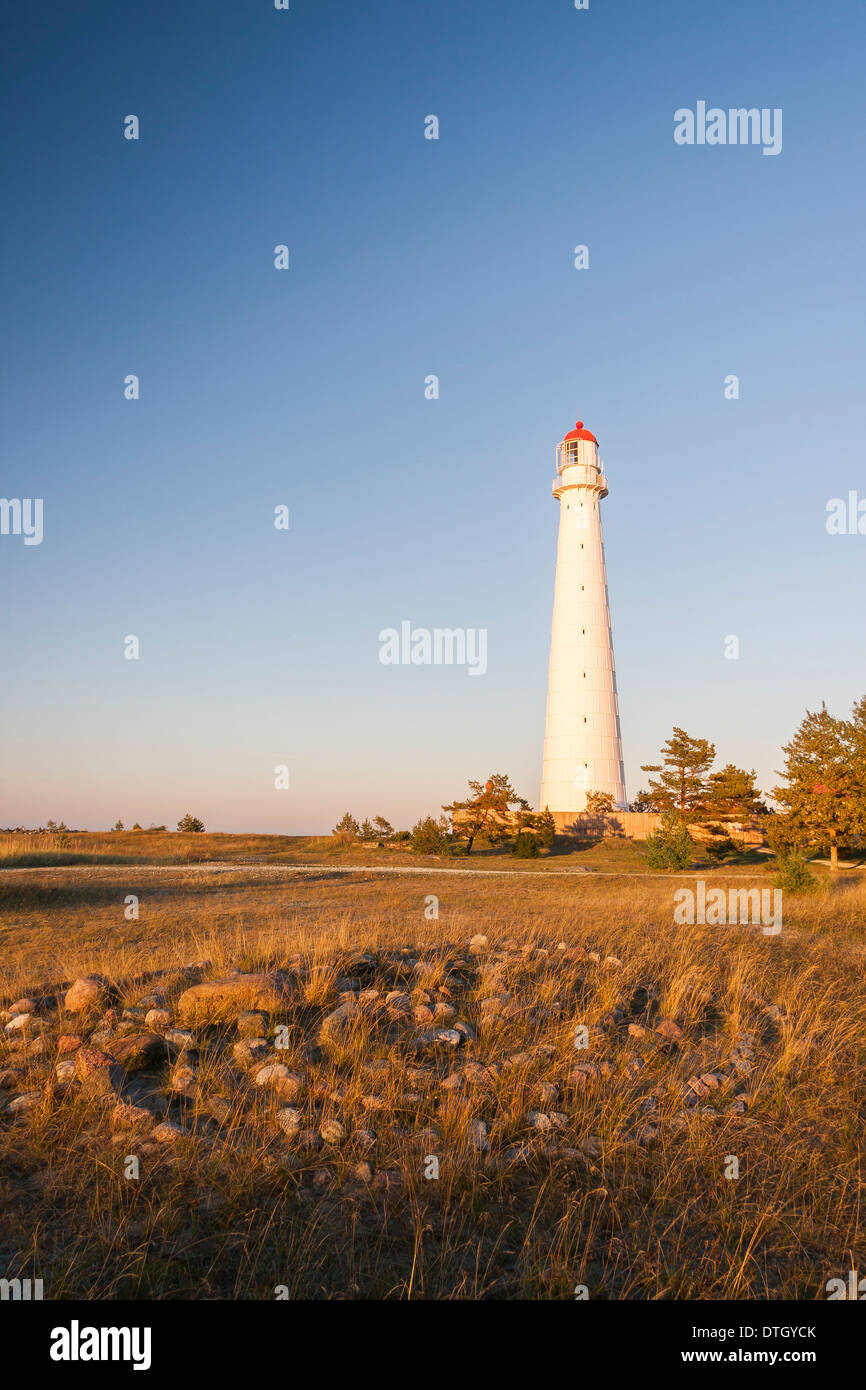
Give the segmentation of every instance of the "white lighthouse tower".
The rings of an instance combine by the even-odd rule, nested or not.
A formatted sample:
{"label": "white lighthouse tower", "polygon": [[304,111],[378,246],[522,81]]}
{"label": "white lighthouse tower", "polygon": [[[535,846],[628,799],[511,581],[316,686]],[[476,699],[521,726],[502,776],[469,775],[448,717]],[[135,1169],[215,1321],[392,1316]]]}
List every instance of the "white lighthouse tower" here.
{"label": "white lighthouse tower", "polygon": [[559,830],[565,827],[569,817],[584,810],[588,791],[608,792],[619,809],[626,805],[623,759],[599,501],[609,493],[595,436],[579,421],[557,447],[553,495],[560,501],[560,514],[541,795],[539,805],[554,812]]}

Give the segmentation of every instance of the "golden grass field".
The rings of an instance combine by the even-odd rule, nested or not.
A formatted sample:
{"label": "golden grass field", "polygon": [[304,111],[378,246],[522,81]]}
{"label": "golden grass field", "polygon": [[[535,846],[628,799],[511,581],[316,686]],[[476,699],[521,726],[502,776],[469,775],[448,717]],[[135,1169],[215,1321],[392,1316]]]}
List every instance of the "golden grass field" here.
{"label": "golden grass field", "polygon": [[[76,853],[120,856],[119,842],[135,841],[124,862],[18,868],[22,849],[0,851],[0,1004],[36,994],[37,1013],[20,1035],[0,1034],[1,1101],[28,1094],[31,1108],[0,1114],[0,1274],[44,1280],[46,1298],[274,1298],[277,1287],[293,1298],[573,1299],[579,1285],[594,1299],[823,1299],[827,1279],[866,1267],[862,1212],[866,1034],[866,877],[856,873],[786,902],[782,935],[767,938],[757,927],[673,926],[673,891],[689,877],[639,876],[641,852],[631,845],[542,860],[527,874],[436,875],[433,861],[411,876],[334,872],[380,854],[266,837],[163,837],[146,852],[141,836],[103,836]],[[160,1060],[122,1080],[123,1095],[184,1131],[171,1142],[154,1142],[146,1125],[127,1129],[113,1098],[87,1096],[77,1082],[57,1082],[58,1036],[97,1037],[105,1053],[146,1025],[121,1012],[155,996],[178,1024],[178,998],[192,983],[236,971],[286,970],[293,998],[266,1023],[268,1061],[283,1063],[294,1077],[291,1101],[234,1058],[234,1022],[192,1024],[194,1053],[160,1043]],[[70,981],[95,973],[106,978],[112,1001],[87,1017],[59,1008]],[[335,1040],[322,1041],[319,1028],[357,968],[366,997]],[[423,1042],[430,1027],[414,1010],[468,1023],[476,1038],[455,1047]],[[771,882],[766,864],[749,869],[699,871],[708,883]],[[188,861],[190,853],[207,860],[261,856],[268,862],[212,871]],[[718,1072],[696,1103],[686,1102],[686,1082]],[[289,1104],[301,1113],[298,1132],[285,1133],[276,1117]],[[674,1020],[683,1034],[676,1045],[654,1032],[661,1020]],[[608,865],[608,874],[552,874],[552,868]],[[469,867],[510,867],[505,856],[473,858]],[[317,873],[293,872],[291,858],[323,864]],[[139,897],[140,919],[125,920],[124,900]],[[419,866],[417,857],[388,852],[387,863]],[[425,915],[431,893],[439,898],[439,920]],[[130,1154],[139,1159],[139,1178],[124,1176]],[[589,1048],[574,1048],[580,1026],[589,1029]],[[489,938],[477,955],[468,948],[476,932]],[[724,1176],[734,1155],[740,1177]]]}

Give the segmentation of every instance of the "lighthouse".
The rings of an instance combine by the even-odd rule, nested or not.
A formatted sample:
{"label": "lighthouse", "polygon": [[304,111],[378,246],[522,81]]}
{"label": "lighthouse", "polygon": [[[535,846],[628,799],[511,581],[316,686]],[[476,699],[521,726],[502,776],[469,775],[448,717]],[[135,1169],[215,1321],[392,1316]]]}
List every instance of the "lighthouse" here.
{"label": "lighthouse", "polygon": [[551,491],[560,504],[560,512],[540,808],[548,807],[556,816],[558,828],[566,828],[569,817],[584,811],[588,792],[608,792],[619,809],[627,805],[600,507],[608,489],[596,437],[579,421],[556,448],[556,474]]}

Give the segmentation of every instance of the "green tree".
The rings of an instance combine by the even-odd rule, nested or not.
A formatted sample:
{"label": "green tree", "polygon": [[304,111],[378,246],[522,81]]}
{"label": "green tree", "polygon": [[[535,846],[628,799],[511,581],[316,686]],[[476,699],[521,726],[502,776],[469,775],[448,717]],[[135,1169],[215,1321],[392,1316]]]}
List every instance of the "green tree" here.
{"label": "green tree", "polygon": [[866,837],[866,695],[853,706],[851,720],[845,725],[845,740],[849,766],[849,785],[852,801],[852,811],[853,829],[861,845]]}
{"label": "green tree", "polygon": [[538,840],[540,847],[550,849],[554,846],[556,831],[555,819],[548,806],[536,818],[536,826],[538,834]]}
{"label": "green tree", "polygon": [[118,819],[113,827],[113,832],[118,832],[123,831],[124,827],[122,821]]}
{"label": "green tree", "polygon": [[518,833],[511,846],[510,852],[512,856],[519,858],[537,858],[541,854],[537,835],[528,829],[523,829]]}
{"label": "green tree", "polygon": [[754,769],[748,772],[730,763],[720,770],[709,776],[706,809],[709,818],[724,822],[748,822],[753,816],[765,813],[767,809],[761,799],[761,792],[756,786]]}
{"label": "green tree", "polygon": [[394,830],[391,824],[382,816],[375,816],[373,822],[377,835],[381,839],[386,839],[391,838],[394,834]]}
{"label": "green tree", "polygon": [[669,808],[662,813],[661,825],[646,840],[648,862],[652,868],[669,871],[686,868],[692,859],[692,840],[684,819],[674,808]]}
{"label": "green tree", "polygon": [[377,834],[375,828],[367,817],[361,824],[359,830],[360,839],[365,842],[370,842],[377,839]]}
{"label": "green tree", "polygon": [[447,819],[443,816],[436,819],[430,815],[419,820],[413,828],[411,834],[411,847],[414,852],[424,854],[447,854],[450,849],[450,844]]}
{"label": "green tree", "polygon": [[[187,812],[177,823],[177,831],[184,833],[199,833],[204,832],[205,826],[202,820]],[[163,829],[166,827],[159,827]]]}
{"label": "green tree", "polygon": [[779,773],[786,785],[775,788],[772,793],[787,823],[785,829],[793,836],[799,835],[805,843],[829,852],[831,870],[838,868],[838,846],[858,835],[863,822],[862,799],[857,796],[852,756],[859,736],[854,726],[831,716],[824,704],[819,712],[807,712],[791,742],[783,746],[785,767]]}
{"label": "green tree", "polygon": [[454,837],[466,840],[466,854],[471,854],[476,838],[483,836],[493,846],[514,835],[516,822],[521,818],[518,813],[530,812],[529,802],[517,795],[506,774],[493,774],[484,785],[477,781],[468,781],[471,797],[443,806],[443,810],[451,815]]}
{"label": "green tree", "polygon": [[648,797],[652,801],[654,810],[676,809],[685,819],[696,820],[703,814],[707,793],[707,775],[715,757],[715,746],[706,740],[693,738],[674,725],[673,735],[662,748],[662,762],[656,765],[642,765],[641,771],[659,775],[654,779],[650,777]]}
{"label": "green tree", "polygon": [[585,807],[587,814],[600,816],[612,813],[615,809],[613,796],[609,793],[598,791],[590,791],[586,794]]}
{"label": "green tree", "polygon": [[347,811],[334,828],[332,834],[344,843],[349,843],[355,841],[359,837],[360,831],[360,825],[351,813]]}
{"label": "green tree", "polygon": [[817,885],[817,881],[808,868],[807,859],[800,848],[788,848],[778,858],[778,874],[774,881],[774,886],[790,893],[809,892]]}

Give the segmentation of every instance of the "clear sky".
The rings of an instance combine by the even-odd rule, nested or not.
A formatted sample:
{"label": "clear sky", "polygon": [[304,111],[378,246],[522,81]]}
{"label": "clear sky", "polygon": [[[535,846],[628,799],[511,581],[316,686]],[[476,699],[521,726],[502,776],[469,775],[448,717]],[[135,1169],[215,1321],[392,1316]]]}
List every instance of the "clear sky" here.
{"label": "clear sky", "polygon": [[[188,809],[216,830],[327,831],[346,808],[406,825],[497,770],[535,804],[540,782],[558,507],[550,495],[554,445],[580,416],[598,437],[611,488],[602,507],[628,790],[633,796],[674,723],[716,742],[719,759],[755,768],[765,789],[807,705],[845,714],[866,688],[863,614],[866,535],[827,535],[826,502],[866,488],[863,443],[863,65],[866,13],[860,0],[594,1],[582,12],[568,0],[294,0],[285,12],[265,0],[86,0],[78,5],[16,6],[7,15],[3,62],[4,334],[1,497],[45,499],[42,545],[0,535],[0,824],[171,824]],[[783,109],[783,151],[766,157],[759,146],[675,145],[674,111],[698,105]],[[487,629],[488,669],[380,664],[379,631],[405,620],[414,626]],[[290,269],[274,269],[275,245],[290,246]],[[123,398],[127,374],[140,376],[140,400]],[[140,117],[140,140],[124,139],[126,115]],[[575,245],[589,246],[589,269],[573,268]],[[290,530],[274,529],[277,505],[290,507]],[[124,637],[139,637],[140,659],[124,659]],[[274,789],[274,766],[285,764],[290,790]],[[428,375],[440,377],[439,400],[424,399]],[[739,400],[724,398],[727,375],[739,376]],[[425,139],[426,116],[439,117],[439,140]],[[740,638],[739,660],[724,658],[728,635]]]}

